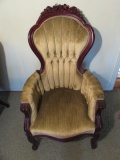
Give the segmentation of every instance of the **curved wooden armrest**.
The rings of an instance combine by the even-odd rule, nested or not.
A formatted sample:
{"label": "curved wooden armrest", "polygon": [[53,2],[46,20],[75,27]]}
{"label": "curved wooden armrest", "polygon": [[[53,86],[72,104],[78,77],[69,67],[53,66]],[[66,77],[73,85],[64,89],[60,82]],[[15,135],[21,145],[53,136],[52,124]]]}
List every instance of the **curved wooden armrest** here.
{"label": "curved wooden armrest", "polygon": [[20,110],[24,113],[26,118],[30,117],[31,113],[31,108],[29,104],[27,103],[22,104],[20,106]]}
{"label": "curved wooden armrest", "polygon": [[96,128],[95,132],[98,133],[101,131],[103,124],[102,123],[102,119],[101,114],[102,110],[106,108],[106,105],[105,100],[98,100],[97,103],[96,111],[95,120],[95,128]]}

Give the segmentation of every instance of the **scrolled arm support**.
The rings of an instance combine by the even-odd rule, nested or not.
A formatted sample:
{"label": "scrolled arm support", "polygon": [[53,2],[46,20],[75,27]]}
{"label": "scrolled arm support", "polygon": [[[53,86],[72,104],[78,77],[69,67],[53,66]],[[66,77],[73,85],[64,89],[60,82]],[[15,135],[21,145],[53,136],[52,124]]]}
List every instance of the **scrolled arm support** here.
{"label": "scrolled arm support", "polygon": [[30,122],[31,112],[31,108],[29,104],[27,103],[23,104],[21,104],[20,109],[24,114],[25,116],[24,126],[24,130],[27,134],[30,133],[30,128],[31,120]]}
{"label": "scrolled arm support", "polygon": [[91,140],[91,146],[94,150],[97,146],[97,142],[99,138],[101,130],[103,126],[102,121],[101,112],[106,106],[105,101],[103,100],[97,100],[96,107],[95,122],[95,131],[92,139]]}
{"label": "scrolled arm support", "polygon": [[100,130],[101,130],[103,125],[102,122],[101,112],[104,108],[105,109],[106,106],[105,101],[106,100],[97,100],[97,108],[95,118],[95,122],[96,132],[100,132]]}

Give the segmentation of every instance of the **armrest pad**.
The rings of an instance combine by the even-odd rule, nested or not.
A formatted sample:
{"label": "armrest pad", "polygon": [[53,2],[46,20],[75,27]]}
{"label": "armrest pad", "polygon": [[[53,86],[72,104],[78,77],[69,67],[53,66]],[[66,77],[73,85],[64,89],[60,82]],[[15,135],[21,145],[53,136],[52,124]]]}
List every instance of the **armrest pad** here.
{"label": "armrest pad", "polygon": [[91,73],[87,71],[83,74],[83,79],[82,83],[81,92],[84,96],[85,97],[88,104],[88,114],[89,118],[93,121],[95,121],[95,117],[96,107],[97,100],[104,100],[104,93],[101,85],[97,78]]}
{"label": "armrest pad", "polygon": [[42,94],[44,94],[44,89],[42,84],[40,80],[40,75],[36,72],[32,74],[27,80],[23,88],[22,94],[21,97],[21,104],[29,103],[28,104],[30,105],[32,113],[31,111],[31,124],[33,124],[36,118],[37,114],[37,110],[39,101]]}

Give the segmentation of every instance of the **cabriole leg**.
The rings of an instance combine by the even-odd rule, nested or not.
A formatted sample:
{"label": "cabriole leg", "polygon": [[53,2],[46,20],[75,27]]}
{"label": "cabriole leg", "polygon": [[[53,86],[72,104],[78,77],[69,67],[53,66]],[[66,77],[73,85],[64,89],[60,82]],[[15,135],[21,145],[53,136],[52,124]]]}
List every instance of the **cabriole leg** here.
{"label": "cabriole leg", "polygon": [[35,138],[31,135],[27,135],[28,140],[31,144],[32,142],[32,148],[33,150],[37,150],[39,146],[40,142],[40,138]]}
{"label": "cabriole leg", "polygon": [[103,124],[102,125],[102,120],[101,113],[103,109],[104,109],[106,105],[105,106],[105,101],[103,100],[98,100],[96,106],[97,109],[98,107],[95,117],[95,125],[96,129],[92,139],[91,140],[91,145],[92,149],[96,149],[97,147],[97,143],[99,139],[100,134]]}
{"label": "cabriole leg", "polygon": [[91,140],[91,147],[92,149],[96,149],[97,147],[97,143],[99,139],[99,135],[101,135],[99,133],[95,133],[93,136],[93,138]]}

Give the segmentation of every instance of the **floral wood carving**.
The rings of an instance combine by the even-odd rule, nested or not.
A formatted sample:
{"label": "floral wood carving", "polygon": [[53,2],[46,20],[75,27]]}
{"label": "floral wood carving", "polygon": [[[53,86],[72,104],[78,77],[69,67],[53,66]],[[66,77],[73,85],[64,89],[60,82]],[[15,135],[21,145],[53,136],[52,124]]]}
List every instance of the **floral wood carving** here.
{"label": "floral wood carving", "polygon": [[69,7],[69,5],[65,4],[63,5],[57,4],[52,7],[50,6],[47,6],[41,14],[38,20],[41,18],[48,16],[48,14],[60,13],[61,11],[62,15],[64,13],[71,14],[75,15],[83,20],[85,24],[85,22],[83,18],[82,12],[77,8],[73,6],[74,7]]}

